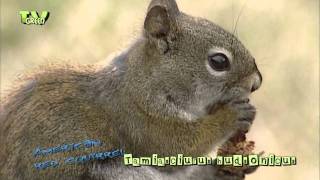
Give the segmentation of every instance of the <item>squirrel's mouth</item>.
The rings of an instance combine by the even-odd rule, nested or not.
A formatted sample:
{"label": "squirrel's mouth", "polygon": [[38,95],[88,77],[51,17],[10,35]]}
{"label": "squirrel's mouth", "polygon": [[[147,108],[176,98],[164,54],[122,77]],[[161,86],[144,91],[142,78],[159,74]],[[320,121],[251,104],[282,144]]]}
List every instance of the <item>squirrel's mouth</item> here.
{"label": "squirrel's mouth", "polygon": [[228,103],[241,101],[247,103],[251,102],[249,101],[251,100],[247,97],[243,97],[241,98],[225,99],[225,100],[214,103],[209,104],[206,108],[206,111],[208,115],[213,114],[220,108],[218,107],[220,107],[225,104],[229,104]]}

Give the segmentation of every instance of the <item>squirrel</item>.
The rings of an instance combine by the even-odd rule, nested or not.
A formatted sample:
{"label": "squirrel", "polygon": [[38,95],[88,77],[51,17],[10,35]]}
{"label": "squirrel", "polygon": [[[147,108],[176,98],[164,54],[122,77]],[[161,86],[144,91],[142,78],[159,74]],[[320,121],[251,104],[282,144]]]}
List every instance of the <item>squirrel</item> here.
{"label": "squirrel", "polygon": [[[136,167],[123,166],[122,158],[102,161],[97,160],[80,165],[73,165],[39,171],[33,167],[33,164],[42,160],[66,157],[66,153],[60,153],[47,157],[35,157],[31,154],[36,147],[51,147],[61,144],[81,141],[85,139],[99,139],[103,144],[100,148],[104,150],[120,148],[136,157],[158,154],[160,156],[170,156],[182,153],[187,156],[199,156],[206,155],[238,131],[248,132],[255,117],[256,109],[249,101],[249,95],[261,86],[262,78],[252,55],[236,37],[219,26],[205,19],[191,16],[180,11],[175,0],[152,0],[147,10],[141,35],[132,45],[115,58],[106,66],[100,69],[90,66],[52,65],[26,78],[26,82],[20,87],[11,92],[1,103],[0,130],[0,179],[113,179],[117,180],[134,179],[144,180],[151,179],[225,179],[228,177],[218,177],[213,166],[191,166],[167,170],[150,166]],[[80,152],[75,151],[68,154],[73,155]],[[94,151],[87,149],[80,153]]]}

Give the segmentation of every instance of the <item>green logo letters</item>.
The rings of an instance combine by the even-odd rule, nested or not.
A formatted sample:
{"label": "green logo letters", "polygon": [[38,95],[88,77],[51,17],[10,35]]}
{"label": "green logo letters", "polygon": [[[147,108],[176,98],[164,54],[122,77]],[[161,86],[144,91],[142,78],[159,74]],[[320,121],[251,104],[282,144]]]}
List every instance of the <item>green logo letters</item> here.
{"label": "green logo letters", "polygon": [[48,20],[50,13],[47,11],[42,11],[40,17],[39,14],[37,11],[21,11],[19,12],[21,19],[21,23],[29,25],[33,24],[36,25],[44,25],[47,20]]}

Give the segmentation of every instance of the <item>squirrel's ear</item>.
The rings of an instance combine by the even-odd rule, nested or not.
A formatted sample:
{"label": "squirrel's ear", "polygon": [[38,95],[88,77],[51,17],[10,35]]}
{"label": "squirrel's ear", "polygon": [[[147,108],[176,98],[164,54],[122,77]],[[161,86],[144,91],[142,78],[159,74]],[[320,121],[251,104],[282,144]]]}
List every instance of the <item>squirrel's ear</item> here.
{"label": "squirrel's ear", "polygon": [[152,36],[158,38],[168,35],[169,32],[174,30],[176,26],[176,16],[180,13],[177,5],[175,1],[176,0],[153,0],[150,4],[148,8],[148,12],[144,23],[144,30]]}

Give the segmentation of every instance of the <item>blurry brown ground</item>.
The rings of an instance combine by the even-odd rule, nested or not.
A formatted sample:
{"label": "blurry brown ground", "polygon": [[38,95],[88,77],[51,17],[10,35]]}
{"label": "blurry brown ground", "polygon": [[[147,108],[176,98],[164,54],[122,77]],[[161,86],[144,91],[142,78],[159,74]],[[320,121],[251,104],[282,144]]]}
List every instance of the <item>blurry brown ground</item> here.
{"label": "blurry brown ground", "polygon": [[[253,102],[258,110],[258,115],[252,130],[249,134],[250,138],[256,141],[257,149],[278,155],[297,155],[298,165],[291,167],[261,167],[255,174],[248,176],[249,180],[258,179],[263,180],[276,179],[282,180],[319,179],[319,80],[319,5],[317,0],[211,0],[178,0],[179,7],[185,12],[197,16],[205,17],[215,22],[230,31],[244,3],[246,4],[237,27],[239,37],[256,58],[258,66],[264,77],[262,88],[253,95]],[[106,58],[109,54],[120,50],[139,34],[148,2],[147,0],[75,0],[61,1],[37,0],[1,0],[1,93],[10,87],[10,83],[20,74],[47,61],[61,61],[66,60],[81,63],[96,63]],[[52,13],[45,26],[29,26],[21,24],[18,10],[47,10]]]}

